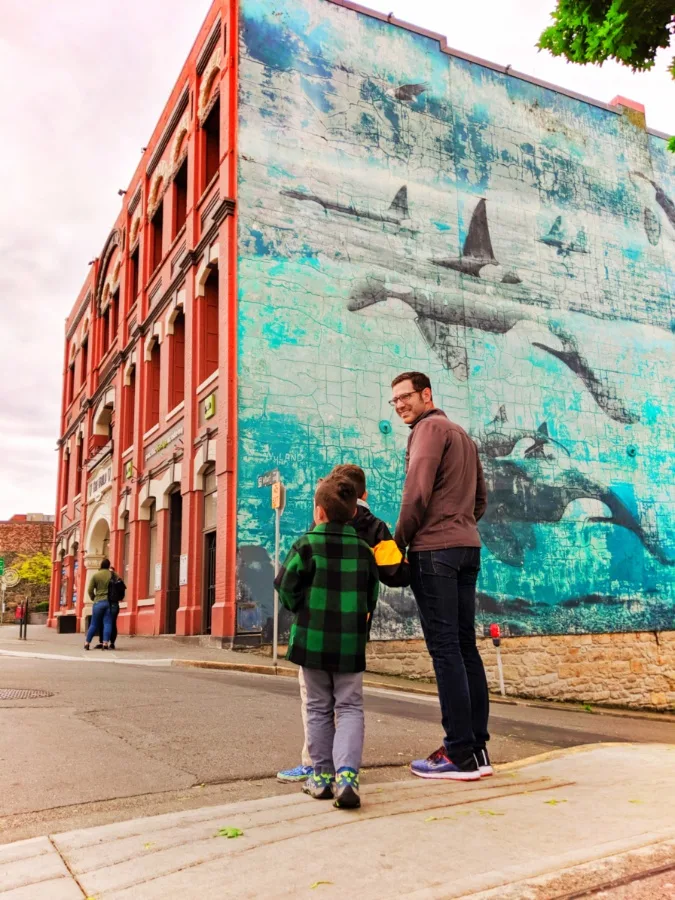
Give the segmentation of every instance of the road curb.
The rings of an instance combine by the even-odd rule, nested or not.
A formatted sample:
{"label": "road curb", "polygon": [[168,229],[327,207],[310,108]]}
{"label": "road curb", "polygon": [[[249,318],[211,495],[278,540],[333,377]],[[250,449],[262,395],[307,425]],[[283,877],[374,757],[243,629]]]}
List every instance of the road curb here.
{"label": "road curb", "polygon": [[260,664],[252,664],[207,660],[187,660],[174,658],[171,662],[172,666],[181,668],[198,668],[216,670],[233,671],[237,671],[245,673],[289,677],[297,677],[297,670],[289,667]]}

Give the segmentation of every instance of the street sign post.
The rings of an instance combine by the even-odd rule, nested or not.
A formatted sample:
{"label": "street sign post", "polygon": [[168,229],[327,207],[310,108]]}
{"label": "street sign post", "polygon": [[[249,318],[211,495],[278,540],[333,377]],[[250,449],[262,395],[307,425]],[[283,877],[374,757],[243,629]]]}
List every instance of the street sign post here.
{"label": "street sign post", "polygon": [[1,578],[4,574],[5,566],[5,562],[4,557],[0,557],[0,576]]}
{"label": "street sign post", "polygon": [[[280,518],[284,510],[286,497],[285,487],[282,483],[279,470],[275,468],[257,477],[257,488],[271,487],[271,506],[275,513],[275,539],[274,562],[274,573],[276,579],[279,569],[280,535]],[[273,625],[273,664],[277,665],[278,651],[279,598],[275,589],[274,594]]]}
{"label": "street sign post", "polygon": [[[271,503],[272,507],[275,511],[275,542],[274,567],[275,579],[279,571],[280,535],[280,518],[285,505],[285,489],[283,485],[279,480],[272,484],[271,499]],[[273,627],[273,665],[277,666],[278,650],[279,599],[275,589],[274,596],[275,600],[274,604]]]}

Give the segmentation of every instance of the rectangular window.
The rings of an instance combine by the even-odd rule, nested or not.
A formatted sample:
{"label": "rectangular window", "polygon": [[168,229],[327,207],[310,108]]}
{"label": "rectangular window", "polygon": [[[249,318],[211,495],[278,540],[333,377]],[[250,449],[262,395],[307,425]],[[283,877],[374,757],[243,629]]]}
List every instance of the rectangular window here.
{"label": "rectangular window", "polygon": [[171,345],[172,359],[170,369],[170,395],[169,408],[173,409],[184,400],[185,364],[185,319],[183,313],[179,312],[173,324],[173,334],[171,338]]}
{"label": "rectangular window", "polygon": [[121,570],[121,576],[128,588],[129,582],[129,571],[131,558],[130,554],[131,550],[131,542],[130,519],[128,512],[124,517],[123,550],[123,554]]}
{"label": "rectangular window", "polygon": [[83,461],[83,455],[84,441],[82,435],[78,444],[77,445],[76,469],[77,487],[77,493],[81,495],[85,485]]}
{"label": "rectangular window", "polygon": [[139,253],[139,247],[137,246],[135,250],[130,256],[130,274],[129,278],[131,297],[131,306],[134,303],[140,291],[140,276]]}
{"label": "rectangular window", "polygon": [[119,311],[119,302],[120,294],[118,289],[112,297],[111,300],[109,309],[110,321],[110,346],[113,344],[117,336]]}
{"label": "rectangular window", "polygon": [[205,531],[215,529],[217,525],[217,483],[215,467],[211,467],[204,475],[204,517],[203,526]]}
{"label": "rectangular window", "polygon": [[150,247],[151,259],[150,266],[151,272],[154,272],[161,262],[163,257],[163,200],[154,215],[151,221],[151,243]]}
{"label": "rectangular window", "polygon": [[204,176],[202,190],[205,190],[218,171],[220,160],[220,103],[218,99],[215,103],[202,127],[203,131],[203,166]]}
{"label": "rectangular window", "polygon": [[81,385],[85,385],[88,374],[88,338],[83,341],[81,348]]}
{"label": "rectangular window", "polygon": [[155,592],[154,586],[155,582],[155,569],[157,550],[157,524],[156,507],[153,501],[150,512],[149,529],[148,554],[148,568],[147,597],[153,597]]}
{"label": "rectangular window", "polygon": [[173,220],[172,241],[176,237],[183,227],[186,221],[187,213],[188,163],[186,159],[181,166],[174,179],[173,184]]}
{"label": "rectangular window", "polygon": [[134,442],[134,427],[136,386],[135,366],[131,371],[129,378],[129,384],[124,386],[123,391],[123,420],[122,449],[125,450],[132,446]]}
{"label": "rectangular window", "polygon": [[67,450],[63,456],[63,468],[62,491],[61,505],[62,507],[67,505],[69,499],[70,477],[70,469],[71,459],[70,454]]}
{"label": "rectangular window", "polygon": [[102,327],[101,350],[101,356],[105,355],[109,347],[110,335],[110,324],[109,320],[110,310],[110,305],[108,308],[101,316]]}
{"label": "rectangular window", "polygon": [[218,300],[219,288],[218,270],[213,268],[205,285],[205,295],[202,301],[202,339],[201,343],[202,367],[200,382],[206,380],[218,367],[219,322],[219,304]]}
{"label": "rectangular window", "polygon": [[70,406],[73,400],[74,393],[75,371],[75,364],[73,361],[68,368],[66,379],[66,407]]}
{"label": "rectangular window", "polygon": [[161,358],[159,345],[156,341],[152,348],[150,361],[146,362],[147,370],[147,392],[146,415],[145,431],[147,431],[159,422],[160,375]]}

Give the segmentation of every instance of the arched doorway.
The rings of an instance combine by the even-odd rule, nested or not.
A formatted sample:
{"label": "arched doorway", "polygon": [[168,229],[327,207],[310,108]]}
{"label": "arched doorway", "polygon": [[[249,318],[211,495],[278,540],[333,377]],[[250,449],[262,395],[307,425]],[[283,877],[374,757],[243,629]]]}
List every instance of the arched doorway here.
{"label": "arched doorway", "polygon": [[88,593],[89,584],[94,572],[98,570],[103,559],[108,556],[110,539],[110,526],[106,517],[98,517],[89,527],[86,537],[84,563],[86,572],[85,587],[80,630],[85,631],[91,618],[92,606]]}

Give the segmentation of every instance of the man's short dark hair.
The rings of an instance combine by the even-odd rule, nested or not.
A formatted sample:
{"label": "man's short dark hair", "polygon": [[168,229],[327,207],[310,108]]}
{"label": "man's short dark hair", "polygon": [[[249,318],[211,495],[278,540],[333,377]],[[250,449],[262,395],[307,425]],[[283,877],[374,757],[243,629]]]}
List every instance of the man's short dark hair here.
{"label": "man's short dark hair", "polygon": [[109,569],[111,564],[110,565],[110,561],[108,558],[104,558],[101,563],[100,568],[103,569]]}
{"label": "man's short dark hair", "polygon": [[345,478],[331,475],[320,482],[315,495],[315,504],[323,508],[329,521],[338,524],[345,524],[355,515],[357,496],[356,490],[352,481]]}
{"label": "man's short dark hair", "polygon": [[415,391],[420,392],[427,388],[431,390],[431,383],[429,378],[425,373],[413,371],[414,372],[406,372],[399,375],[392,381],[391,386],[392,388],[401,383],[407,380],[411,381]]}
{"label": "man's short dark hair", "polygon": [[353,464],[341,464],[335,466],[329,475],[340,478],[345,478],[353,483],[358,498],[361,498],[366,492],[366,478],[364,470],[360,466]]}

